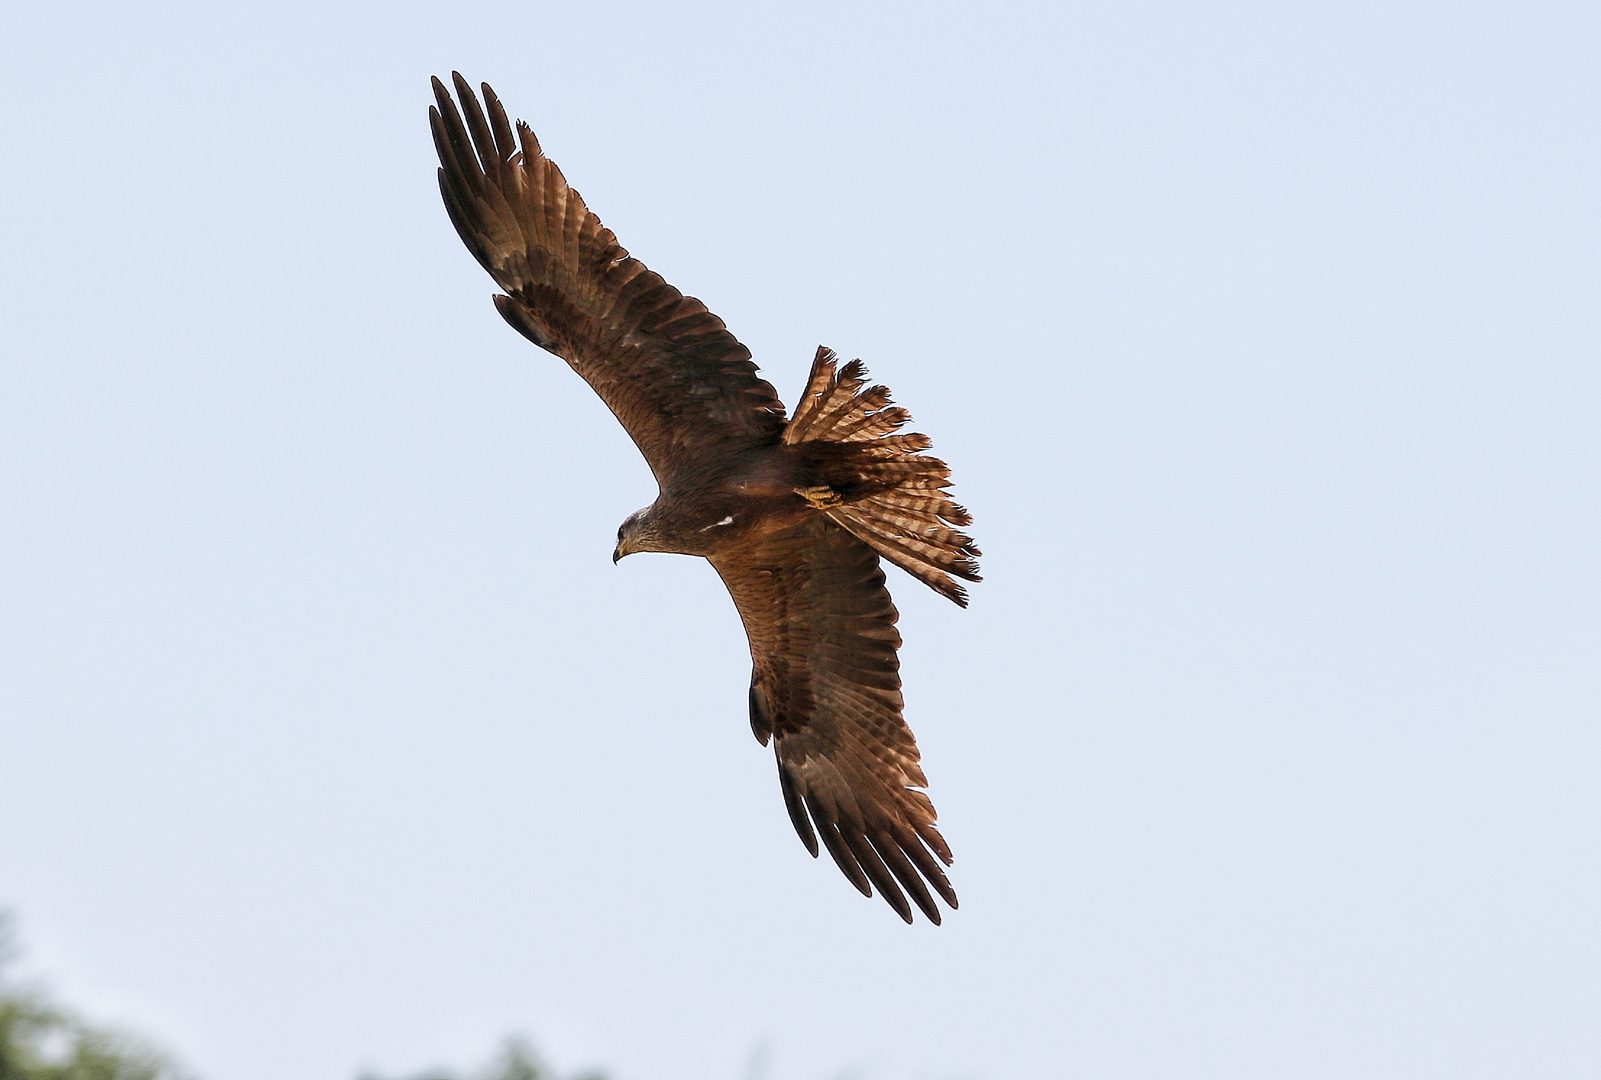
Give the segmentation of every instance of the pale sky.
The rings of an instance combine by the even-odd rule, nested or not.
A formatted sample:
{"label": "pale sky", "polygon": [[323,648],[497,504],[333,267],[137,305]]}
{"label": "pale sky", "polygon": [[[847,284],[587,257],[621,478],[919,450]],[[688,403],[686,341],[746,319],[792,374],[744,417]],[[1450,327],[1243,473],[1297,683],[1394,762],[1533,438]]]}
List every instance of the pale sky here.
{"label": "pale sky", "polygon": [[[1107,3],[1067,5],[41,4],[7,11],[0,251],[0,904],[17,912],[31,970],[84,1010],[150,1033],[207,1080],[334,1080],[480,1061],[504,1033],[526,1031],[561,1067],[602,1066],[617,1080],[948,1080],[1592,1077],[1601,1053],[1601,433],[1601,6],[1576,3]],[[892,569],[908,700],[963,905],[942,927],[908,926],[800,847],[744,711],[750,658],[732,604],[704,562],[660,555],[609,561],[617,523],[655,495],[645,462],[576,375],[508,330],[440,205],[426,120],[429,74],[489,80],[632,253],[723,317],[790,403],[818,343],[864,359],[950,463],[986,561],[966,612]]]}

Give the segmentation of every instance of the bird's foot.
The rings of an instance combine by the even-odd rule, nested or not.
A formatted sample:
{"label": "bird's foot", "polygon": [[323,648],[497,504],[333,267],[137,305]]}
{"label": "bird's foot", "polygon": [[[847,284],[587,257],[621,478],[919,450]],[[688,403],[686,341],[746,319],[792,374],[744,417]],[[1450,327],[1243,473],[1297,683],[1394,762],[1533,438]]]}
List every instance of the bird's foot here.
{"label": "bird's foot", "polygon": [[843,505],[844,501],[832,488],[824,485],[811,487],[793,489],[799,494],[814,508],[820,511]]}

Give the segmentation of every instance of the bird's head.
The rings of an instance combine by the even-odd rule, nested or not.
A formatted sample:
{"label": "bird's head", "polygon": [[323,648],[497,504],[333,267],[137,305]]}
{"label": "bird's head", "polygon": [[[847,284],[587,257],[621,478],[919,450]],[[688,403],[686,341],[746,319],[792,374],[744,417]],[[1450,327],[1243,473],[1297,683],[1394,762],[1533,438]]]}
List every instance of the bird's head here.
{"label": "bird's head", "polygon": [[613,556],[614,564],[626,555],[638,552],[662,550],[659,546],[660,537],[650,512],[652,508],[648,507],[630,514],[619,528],[616,547]]}

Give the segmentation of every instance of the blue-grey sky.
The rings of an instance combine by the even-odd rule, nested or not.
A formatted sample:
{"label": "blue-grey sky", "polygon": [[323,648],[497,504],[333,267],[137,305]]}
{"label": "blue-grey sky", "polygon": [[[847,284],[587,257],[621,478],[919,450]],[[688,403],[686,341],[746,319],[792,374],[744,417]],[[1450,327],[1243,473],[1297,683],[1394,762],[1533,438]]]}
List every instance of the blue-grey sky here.
{"label": "blue-grey sky", "polygon": [[[620,1080],[743,1080],[759,1046],[767,1080],[1591,1076],[1601,1053],[1601,497],[1601,7],[1578,3],[1106,3],[1083,4],[34,4],[7,13],[0,245],[0,903],[18,911],[30,961],[70,1001],[155,1034],[211,1080],[325,1080],[479,1059],[504,1031],[526,1030],[563,1066],[604,1065]],[[492,83],[632,252],[721,315],[791,402],[818,343],[864,358],[951,463],[987,560],[965,613],[893,570],[908,697],[964,904],[943,928],[908,927],[802,851],[744,714],[749,659],[733,606],[704,562],[668,556],[609,561],[616,524],[655,495],[644,461],[580,379],[505,328],[438,202],[426,78],[453,69]]]}

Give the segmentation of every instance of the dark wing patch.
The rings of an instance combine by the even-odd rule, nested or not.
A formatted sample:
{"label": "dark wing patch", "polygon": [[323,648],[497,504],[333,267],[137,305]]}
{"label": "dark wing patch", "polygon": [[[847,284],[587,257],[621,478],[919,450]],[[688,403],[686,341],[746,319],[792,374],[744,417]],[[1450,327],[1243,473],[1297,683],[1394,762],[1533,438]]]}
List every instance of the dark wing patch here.
{"label": "dark wing patch", "polygon": [[598,393],[638,445],[663,488],[711,463],[778,439],[785,423],[784,409],[772,385],[759,377],[749,352],[699,300],[685,296],[625,251],[542,151],[531,129],[519,121],[514,135],[505,110],[488,85],[483,84],[484,110],[460,74],[453,77],[462,112],[438,78],[432,80],[438,107],[430,108],[430,121],[441,164],[439,182],[448,213],[467,247],[508,295],[495,299],[502,316],[525,337],[565,359]]}
{"label": "dark wing patch", "polygon": [[786,809],[803,843],[816,857],[819,839],[849,880],[867,896],[876,889],[907,922],[913,921],[906,895],[937,925],[942,919],[929,888],[954,909],[958,900],[940,865],[950,865],[951,852],[936,827],[935,807],[921,789],[927,785],[914,737],[902,717],[896,619],[876,553],[829,519],[820,517],[711,561],[734,597],[750,641],[754,670],[750,697],[752,729],[764,744],[773,739]]}

